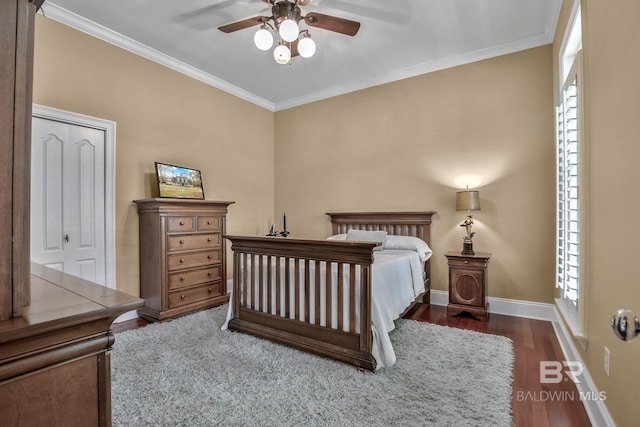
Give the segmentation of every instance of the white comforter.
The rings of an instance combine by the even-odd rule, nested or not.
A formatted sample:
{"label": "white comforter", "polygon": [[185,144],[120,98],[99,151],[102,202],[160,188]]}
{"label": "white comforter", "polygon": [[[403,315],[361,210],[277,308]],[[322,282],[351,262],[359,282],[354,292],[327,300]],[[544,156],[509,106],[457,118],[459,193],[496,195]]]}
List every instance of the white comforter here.
{"label": "white comforter", "polygon": [[[396,357],[388,334],[395,328],[394,320],[414,301],[417,296],[425,290],[423,281],[424,265],[417,252],[405,250],[392,250],[374,251],[374,262],[372,266],[372,307],[371,311],[372,319],[373,343],[372,353],[377,362],[377,369],[394,365]],[[232,301],[230,301],[226,322],[222,327],[223,331],[227,329],[229,321],[233,318]],[[335,313],[331,322],[335,323],[338,314]],[[324,283],[325,274],[320,275]],[[326,324],[326,319],[323,319],[322,324]],[[357,318],[360,313],[356,313]]]}

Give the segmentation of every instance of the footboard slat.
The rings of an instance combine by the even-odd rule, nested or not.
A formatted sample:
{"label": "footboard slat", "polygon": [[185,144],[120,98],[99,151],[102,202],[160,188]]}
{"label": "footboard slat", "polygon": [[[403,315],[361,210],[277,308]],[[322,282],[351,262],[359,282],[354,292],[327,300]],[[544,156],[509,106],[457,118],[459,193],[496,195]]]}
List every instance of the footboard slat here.
{"label": "footboard slat", "polygon": [[[242,254],[242,266],[243,264],[242,277],[245,281],[247,277],[247,258],[248,254],[244,253],[246,254]],[[244,306],[247,304],[247,293],[245,289],[241,289],[239,293],[238,294],[240,297],[241,304]]]}
{"label": "footboard slat", "polygon": [[300,319],[301,290],[300,277],[300,264],[299,260],[295,260],[295,265],[294,288],[294,319]]}
{"label": "footboard slat", "polygon": [[[332,315],[334,311],[332,295],[332,273],[333,263],[327,262],[325,270],[325,318],[326,326],[332,327]],[[335,309],[339,310],[339,307],[335,307]]]}
{"label": "footboard slat", "polygon": [[[290,274],[285,274],[285,280],[284,287],[285,285],[284,294],[284,311],[283,316],[290,319],[290,307],[291,303],[290,294]],[[287,257],[285,260],[285,271],[288,272],[290,271],[290,258]]]}
{"label": "footboard slat", "polygon": [[[338,276],[337,285],[337,307],[344,307],[344,286],[343,267],[343,263],[337,263],[337,278]],[[344,326],[344,313],[340,313],[338,317],[337,330],[343,330]]]}
{"label": "footboard slat", "polygon": [[305,271],[304,290],[305,288],[304,297],[304,302],[305,322],[310,323],[311,302],[310,293],[310,264],[309,259],[305,259],[304,262],[305,267]]}
{"label": "footboard slat", "polygon": [[318,325],[320,324],[321,304],[320,281],[320,275],[321,271],[320,267],[319,262],[315,261],[314,264],[315,275],[314,276],[314,285],[315,299],[314,312],[315,320],[314,324]]}
{"label": "footboard slat", "polygon": [[355,315],[356,311],[356,295],[355,270],[356,272],[355,265],[352,264],[348,266],[350,270],[349,279],[349,290],[350,294],[349,299],[349,331],[356,331],[356,319]]}

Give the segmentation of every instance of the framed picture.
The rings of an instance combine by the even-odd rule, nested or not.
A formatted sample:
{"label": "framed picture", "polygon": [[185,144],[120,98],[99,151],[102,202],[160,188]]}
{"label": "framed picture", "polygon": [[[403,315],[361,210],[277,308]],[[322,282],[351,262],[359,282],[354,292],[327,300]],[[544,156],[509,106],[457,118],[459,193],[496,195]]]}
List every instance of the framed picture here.
{"label": "framed picture", "polygon": [[158,182],[159,196],[163,198],[204,199],[204,193],[201,174],[199,170],[173,165],[157,162],[155,162],[157,181]]}

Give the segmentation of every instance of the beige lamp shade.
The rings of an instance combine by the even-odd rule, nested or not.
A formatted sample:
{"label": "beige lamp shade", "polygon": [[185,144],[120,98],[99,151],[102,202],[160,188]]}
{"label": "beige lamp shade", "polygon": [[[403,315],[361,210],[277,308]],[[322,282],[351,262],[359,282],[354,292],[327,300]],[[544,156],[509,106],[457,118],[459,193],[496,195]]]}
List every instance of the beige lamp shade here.
{"label": "beige lamp shade", "polygon": [[461,211],[465,210],[467,211],[476,210],[480,210],[480,206],[479,191],[474,191],[467,190],[463,191],[456,192],[456,210]]}

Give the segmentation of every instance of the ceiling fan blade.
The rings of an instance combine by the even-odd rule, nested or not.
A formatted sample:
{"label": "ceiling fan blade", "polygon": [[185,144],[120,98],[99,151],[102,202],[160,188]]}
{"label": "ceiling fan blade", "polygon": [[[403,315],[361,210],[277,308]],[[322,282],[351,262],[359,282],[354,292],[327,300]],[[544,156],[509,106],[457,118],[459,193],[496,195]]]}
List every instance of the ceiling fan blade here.
{"label": "ceiling fan blade", "polygon": [[259,25],[271,18],[270,17],[264,16],[258,16],[228,24],[218,27],[219,30],[226,33],[230,33],[257,25]]}
{"label": "ceiling fan blade", "polygon": [[307,14],[304,18],[307,25],[351,36],[355,36],[360,28],[360,23],[358,22],[336,17],[313,12]]}

